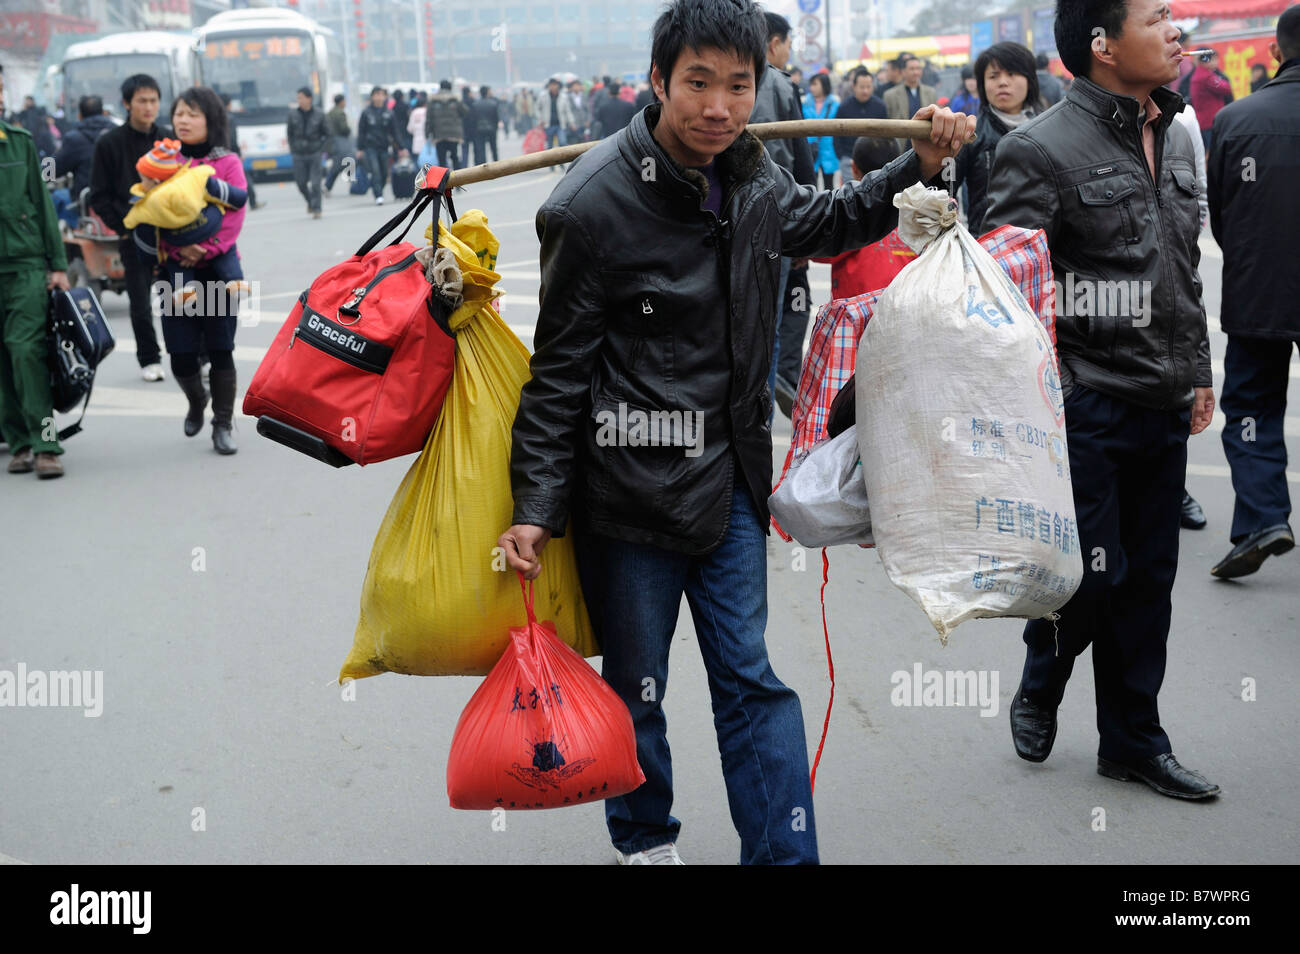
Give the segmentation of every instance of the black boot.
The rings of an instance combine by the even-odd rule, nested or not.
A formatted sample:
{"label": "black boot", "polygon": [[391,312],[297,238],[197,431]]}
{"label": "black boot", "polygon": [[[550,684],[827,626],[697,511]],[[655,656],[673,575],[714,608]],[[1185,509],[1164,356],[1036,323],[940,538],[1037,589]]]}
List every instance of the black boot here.
{"label": "black boot", "polygon": [[209,395],[203,385],[201,373],[186,377],[177,376],[177,381],[189,402],[189,408],[184,421],[184,432],[187,437],[195,436],[202,428],[204,421],[204,412],[208,403]]}
{"label": "black boot", "polygon": [[213,423],[212,437],[214,448],[220,454],[229,455],[237,452],[232,433],[234,404],[236,395],[236,373],[235,369],[223,370],[212,369],[209,374],[212,387]]}

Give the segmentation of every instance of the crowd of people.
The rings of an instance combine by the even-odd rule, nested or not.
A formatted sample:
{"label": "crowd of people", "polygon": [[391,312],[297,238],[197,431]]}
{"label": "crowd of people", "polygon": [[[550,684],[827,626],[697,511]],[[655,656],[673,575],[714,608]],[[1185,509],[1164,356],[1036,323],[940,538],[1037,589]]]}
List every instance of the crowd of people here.
{"label": "crowd of people", "polygon": [[[877,254],[897,220],[891,197],[916,181],[962,193],[964,217],[976,235],[1006,224],[1045,232],[1057,276],[1080,271],[1088,281],[1142,281],[1153,290],[1146,323],[1060,316],[1055,325],[1081,552],[1110,554],[1110,569],[1086,561],[1083,585],[1054,621],[1031,620],[1011,720],[1015,752],[1031,762],[1049,757],[1058,709],[1077,655],[1093,646],[1101,775],[1142,781],[1166,796],[1202,800],[1220,788],[1178,762],[1157,713],[1181,523],[1187,523],[1187,438],[1210,426],[1215,399],[1199,269],[1199,234],[1208,223],[1224,254],[1224,444],[1236,493],[1230,553],[1210,571],[1223,579],[1246,575],[1293,547],[1282,432],[1291,344],[1300,340],[1295,273],[1276,270],[1279,253],[1292,254],[1300,185],[1290,173],[1300,138],[1300,6],[1282,15],[1271,51],[1280,68],[1237,104],[1212,55],[1190,65],[1179,32],[1158,0],[1092,0],[1057,4],[1056,42],[1072,80],[1050,75],[1043,59],[1015,42],[983,50],[950,95],[940,96],[920,58],[904,55],[876,75],[863,65],[842,76],[788,72],[792,28],[785,18],[735,0],[675,0],[655,22],[650,83],[638,92],[611,80],[561,82],[499,99],[488,86],[431,94],[375,87],[353,135],[341,96],[326,115],[305,86],[286,120],[298,186],[314,217],[350,155],[366,167],[379,204],[392,159],[413,156],[453,168],[498,157],[498,130],[543,131],[547,145],[614,138],[572,164],[568,180],[539,211],[543,282],[531,380],[524,390],[511,453],[516,513],[501,542],[512,567],[536,577],[546,540],[579,522],[579,562],[593,623],[604,635],[606,676],[631,708],[646,786],[606,805],[611,836],[624,863],[679,863],[661,704],[641,693],[647,672],[663,685],[677,607],[685,594],[705,646],[728,790],[746,861],[816,861],[817,853],[799,699],[771,673],[763,638],[771,424],[776,408],[793,413],[810,310],[808,262],[831,261],[834,296],[844,299],[888,284],[900,256]],[[157,82],[136,74],[120,86],[127,122],[112,128],[93,96],[80,103],[81,122],[53,147],[64,169],[89,188],[89,205],[120,237],[138,359],[145,381],[164,380],[149,291],[157,275],[227,287],[243,278],[237,251],[248,185],[222,100],[205,87],[179,94],[164,125]],[[38,161],[54,132],[27,104],[22,125],[0,124],[0,201],[32,227],[8,235],[0,260],[9,293],[0,302],[0,427],[10,447],[9,473],[61,474],[42,339],[47,291],[67,284],[67,261]],[[626,389],[668,406],[685,399],[734,425],[672,494],[667,456],[648,462],[627,448],[584,457],[583,400],[602,391],[607,366],[628,368]],[[183,432],[197,435],[211,400],[214,450],[233,454],[235,308],[177,310],[161,323],[172,372],[189,402]],[[820,136],[759,142],[742,134],[745,124],[804,118],[931,119],[932,138],[906,141]],[[147,195],[201,160],[217,181],[204,222],[130,227],[150,206]],[[645,316],[666,296],[656,334],[682,336],[682,349],[657,344],[637,363],[639,337],[611,321],[603,364],[604,306],[630,294],[606,280],[661,272],[677,278],[636,292]],[[678,242],[690,239],[725,256],[745,299],[728,304],[713,254],[682,256]],[[642,188],[644,156],[666,171]],[[807,807],[806,827],[790,832],[791,807]],[[618,233],[627,240],[592,249],[589,237]]]}

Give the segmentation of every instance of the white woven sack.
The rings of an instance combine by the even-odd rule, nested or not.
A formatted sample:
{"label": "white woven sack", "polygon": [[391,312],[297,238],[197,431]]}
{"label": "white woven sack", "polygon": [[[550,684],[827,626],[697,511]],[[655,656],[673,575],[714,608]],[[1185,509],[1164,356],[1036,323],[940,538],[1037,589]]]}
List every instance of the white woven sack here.
{"label": "white woven sack", "polygon": [[1074,594],[1082,574],[1065,436],[1064,412],[1053,345],[1041,322],[999,266],[960,223],[946,193],[915,185],[894,197],[900,212],[900,234],[919,254],[884,291],[860,342],[856,367],[856,403],[858,440],[877,549],[890,580],[922,606],[944,642],[954,626],[973,617],[1049,617]]}

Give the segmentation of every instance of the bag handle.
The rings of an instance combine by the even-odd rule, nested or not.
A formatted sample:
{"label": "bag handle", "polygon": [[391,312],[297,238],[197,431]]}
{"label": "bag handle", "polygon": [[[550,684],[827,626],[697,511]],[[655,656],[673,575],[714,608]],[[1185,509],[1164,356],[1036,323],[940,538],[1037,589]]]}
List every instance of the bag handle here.
{"label": "bag handle", "polygon": [[440,204],[444,199],[453,221],[458,218],[450,193],[449,170],[443,167],[429,166],[417,177],[417,192],[408,205],[371,235],[355,254],[360,257],[371,251],[386,236],[401,224],[409,214],[411,219],[396,238],[389,245],[395,245],[401,242],[424,210],[432,204],[432,219],[436,226],[440,210]]}
{"label": "bag handle", "polygon": [[530,579],[525,585],[525,579],[522,572],[516,570],[523,593],[529,624],[537,624],[537,620],[534,609],[533,590],[533,585]]}

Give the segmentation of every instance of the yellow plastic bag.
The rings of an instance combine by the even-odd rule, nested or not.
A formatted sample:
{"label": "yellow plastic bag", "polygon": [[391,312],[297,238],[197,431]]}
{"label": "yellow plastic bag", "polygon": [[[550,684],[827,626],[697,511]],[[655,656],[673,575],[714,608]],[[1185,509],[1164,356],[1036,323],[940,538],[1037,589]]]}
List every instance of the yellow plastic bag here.
{"label": "yellow plastic bag", "polygon": [[200,165],[181,167],[169,178],[146,193],[138,182],[131,187],[132,194],[141,196],[140,200],[133,204],[124,219],[124,225],[131,229],[142,223],[168,229],[177,229],[188,225],[198,217],[208,203],[207,180],[216,172],[210,165]]}
{"label": "yellow plastic bag", "polygon": [[[465,301],[448,319],[458,339],[454,374],[441,413],[425,447],[396,492],[372,548],[352,650],[341,668],[340,679],[365,677],[388,671],[417,675],[481,675],[489,673],[509,644],[509,628],[525,625],[516,579],[495,544],[500,533],[510,525],[513,507],[509,470],[512,427],[522,386],[529,379],[528,351],[492,307],[498,275],[482,263],[495,263],[498,244],[480,210],[470,210],[448,230],[439,223],[439,244],[454,251],[463,276]],[[535,585],[536,617],[553,621],[559,635],[584,657],[599,653],[582,597],[570,535],[549,541],[542,555],[543,570]]]}

